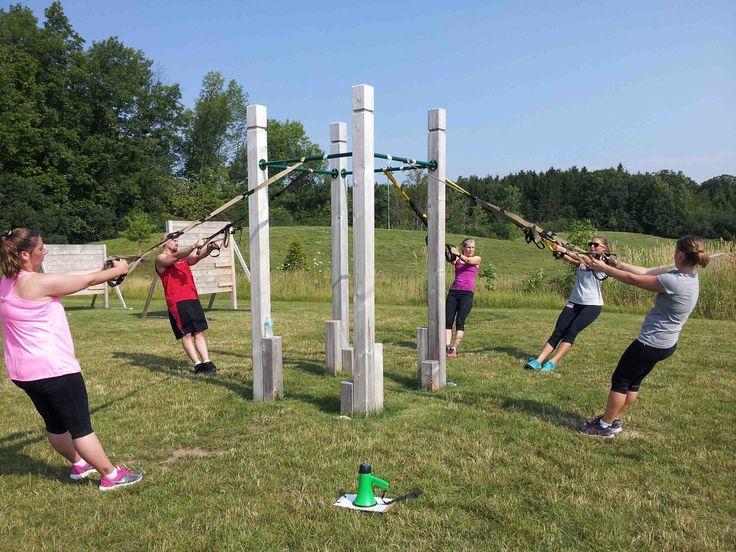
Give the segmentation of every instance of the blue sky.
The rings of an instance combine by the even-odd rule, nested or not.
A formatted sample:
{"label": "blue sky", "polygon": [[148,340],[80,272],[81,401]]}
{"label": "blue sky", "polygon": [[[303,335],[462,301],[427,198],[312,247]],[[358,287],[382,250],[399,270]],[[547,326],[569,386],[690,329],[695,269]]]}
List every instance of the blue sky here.
{"label": "blue sky", "polygon": [[[423,159],[426,155],[427,108],[444,107],[448,113],[448,176],[504,174],[521,170],[576,167],[601,168],[622,164],[630,171],[680,170],[699,182],[721,174],[736,174],[736,0],[579,2],[552,1],[482,2],[464,1],[374,2],[120,1],[68,0],[62,5],[76,31],[89,42],[116,35],[127,45],[145,51],[168,83],[180,83],[185,105],[193,106],[204,73],[215,69],[244,86],[252,102],[267,105],[270,117],[303,121],[310,138],[326,149],[329,145],[329,122],[351,120],[351,85],[366,83],[376,87],[376,151]],[[41,18],[50,1],[24,1]]]}

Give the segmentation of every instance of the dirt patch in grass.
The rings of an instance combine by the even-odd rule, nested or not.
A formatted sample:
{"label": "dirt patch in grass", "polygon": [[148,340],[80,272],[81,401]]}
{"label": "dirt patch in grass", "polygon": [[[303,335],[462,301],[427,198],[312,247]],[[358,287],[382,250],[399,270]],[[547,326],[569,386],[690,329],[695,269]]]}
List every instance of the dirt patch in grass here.
{"label": "dirt patch in grass", "polygon": [[204,458],[216,456],[218,454],[212,451],[208,451],[199,447],[194,447],[190,448],[182,448],[174,450],[170,457],[162,461],[162,464],[168,465],[185,458]]}

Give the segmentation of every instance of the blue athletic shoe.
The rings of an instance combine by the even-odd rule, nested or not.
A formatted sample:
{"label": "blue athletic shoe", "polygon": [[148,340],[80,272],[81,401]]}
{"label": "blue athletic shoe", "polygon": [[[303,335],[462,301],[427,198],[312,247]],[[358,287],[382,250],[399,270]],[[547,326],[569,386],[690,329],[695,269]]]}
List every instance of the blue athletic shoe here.
{"label": "blue athletic shoe", "polygon": [[541,371],[548,372],[554,371],[556,367],[555,363],[551,361],[547,361],[540,369]]}
{"label": "blue athletic shoe", "polygon": [[535,359],[533,358],[528,361],[524,367],[526,369],[534,370],[538,370],[542,369],[542,365]]}

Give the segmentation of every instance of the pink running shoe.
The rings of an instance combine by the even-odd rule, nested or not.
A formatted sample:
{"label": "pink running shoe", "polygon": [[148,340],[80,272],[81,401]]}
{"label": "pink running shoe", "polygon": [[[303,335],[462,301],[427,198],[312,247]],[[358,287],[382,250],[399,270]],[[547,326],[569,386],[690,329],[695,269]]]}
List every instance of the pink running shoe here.
{"label": "pink running shoe", "polygon": [[85,464],[81,466],[77,466],[72,464],[70,472],[70,478],[75,481],[83,479],[87,477],[92,474],[97,473],[97,470],[89,464],[85,462]]}
{"label": "pink running shoe", "polygon": [[102,477],[100,481],[99,490],[102,491],[109,491],[118,488],[132,485],[141,481],[143,474],[140,470],[129,470],[122,467],[117,467],[117,476],[113,479],[106,477]]}

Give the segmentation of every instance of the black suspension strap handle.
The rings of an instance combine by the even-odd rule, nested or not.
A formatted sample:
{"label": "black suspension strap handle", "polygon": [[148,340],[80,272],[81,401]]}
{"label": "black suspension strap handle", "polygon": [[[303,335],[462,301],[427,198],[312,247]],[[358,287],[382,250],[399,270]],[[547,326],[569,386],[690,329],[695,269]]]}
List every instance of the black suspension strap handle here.
{"label": "black suspension strap handle", "polygon": [[[122,260],[127,259],[133,259],[133,262],[129,266],[128,275],[131,270],[139,264],[142,259],[142,256],[129,257],[121,256],[116,257],[110,257],[104,262],[103,269],[107,270],[108,269],[113,268],[114,261]],[[116,287],[122,284],[128,274],[123,274],[112,280],[109,280],[107,283],[109,287]]]}

